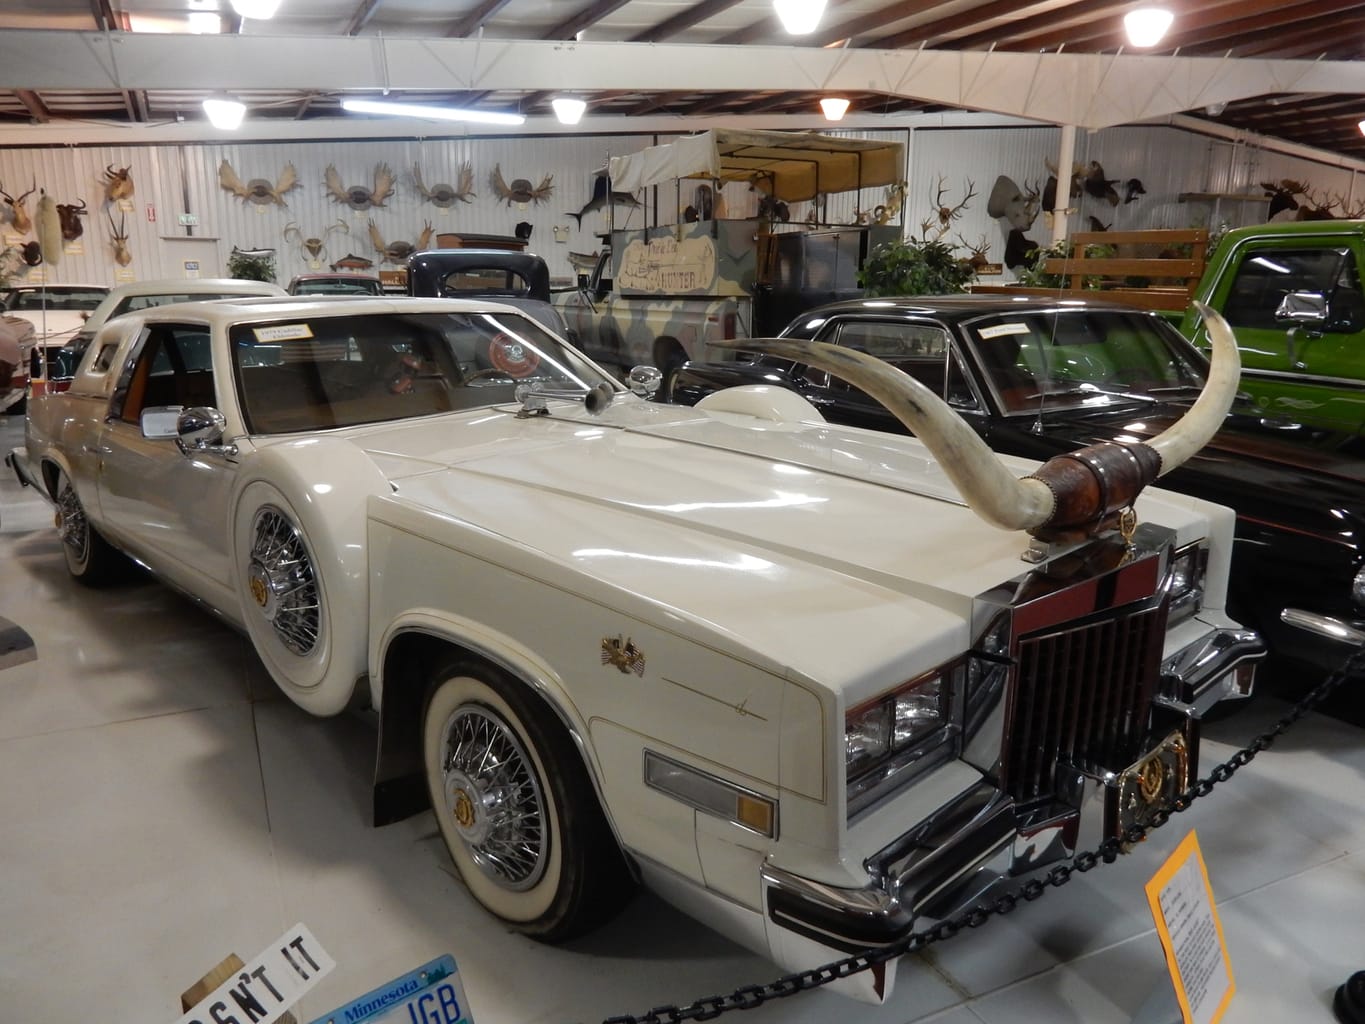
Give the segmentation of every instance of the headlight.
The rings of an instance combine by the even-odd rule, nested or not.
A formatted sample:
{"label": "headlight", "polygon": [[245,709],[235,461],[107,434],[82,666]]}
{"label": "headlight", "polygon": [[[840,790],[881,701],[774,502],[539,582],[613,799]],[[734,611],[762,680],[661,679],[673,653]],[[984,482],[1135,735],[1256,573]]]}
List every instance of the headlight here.
{"label": "headlight", "polygon": [[913,776],[951,753],[960,729],[953,717],[954,693],[962,690],[966,661],[958,659],[848,711],[845,720],[847,790],[850,816],[862,811]]}
{"label": "headlight", "polygon": [[1193,615],[1202,606],[1207,560],[1207,550],[1200,542],[1178,549],[1167,571],[1167,587],[1170,597],[1169,624],[1175,624]]}

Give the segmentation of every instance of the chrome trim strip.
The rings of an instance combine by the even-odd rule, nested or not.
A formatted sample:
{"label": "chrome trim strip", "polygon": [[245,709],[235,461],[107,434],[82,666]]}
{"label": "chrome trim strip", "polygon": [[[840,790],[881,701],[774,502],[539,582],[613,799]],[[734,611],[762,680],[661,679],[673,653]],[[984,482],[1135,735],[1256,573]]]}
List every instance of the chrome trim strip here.
{"label": "chrome trim strip", "polygon": [[[1310,385],[1329,384],[1354,390],[1365,390],[1365,380],[1349,378],[1344,378],[1312,374],[1305,371],[1283,371],[1243,367],[1243,377],[1296,381]],[[1286,417],[1292,419],[1294,414],[1288,410]]]}
{"label": "chrome trim strip", "polygon": [[1358,645],[1365,643],[1365,624],[1347,622],[1334,617],[1295,608],[1285,608],[1280,615],[1281,621],[1292,627],[1304,630],[1317,636],[1349,644]]}

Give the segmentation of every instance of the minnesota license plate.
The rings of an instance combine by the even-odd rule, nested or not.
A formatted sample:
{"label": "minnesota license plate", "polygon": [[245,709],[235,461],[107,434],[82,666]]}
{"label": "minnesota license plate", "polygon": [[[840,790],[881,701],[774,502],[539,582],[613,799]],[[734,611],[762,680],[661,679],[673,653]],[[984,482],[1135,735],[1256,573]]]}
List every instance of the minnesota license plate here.
{"label": "minnesota license plate", "polygon": [[314,1020],[310,1024],[474,1024],[453,956],[445,955],[387,983]]}

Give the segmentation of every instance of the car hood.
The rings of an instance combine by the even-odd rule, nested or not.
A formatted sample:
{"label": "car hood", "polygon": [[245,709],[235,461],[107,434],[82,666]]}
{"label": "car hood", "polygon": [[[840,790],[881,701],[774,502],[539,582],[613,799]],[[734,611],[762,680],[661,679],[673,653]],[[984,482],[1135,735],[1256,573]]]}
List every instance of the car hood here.
{"label": "car hood", "polygon": [[[510,407],[468,416],[356,430],[353,437],[388,478],[396,501],[433,512],[432,530],[448,519],[470,544],[469,525],[514,567],[615,609],[626,616],[676,631],[680,617],[691,621],[684,633],[782,674],[791,669],[818,681],[842,680],[856,696],[888,681],[905,679],[966,649],[972,597],[1023,572],[1024,534],[992,529],[977,519],[918,441],[876,432],[807,424],[776,424],[624,399],[596,418],[566,402],[553,416],[518,419]],[[1178,497],[1159,514],[1163,522],[1181,527],[1183,541],[1204,534],[1204,520]],[[1145,495],[1140,511],[1149,517],[1164,499]],[[1025,475],[1034,463],[1008,459]]]}
{"label": "car hood", "polygon": [[80,311],[60,310],[50,310],[45,312],[38,310],[25,310],[7,314],[25,320],[34,325],[36,337],[39,343],[48,344],[67,340],[85,324],[85,314]]}

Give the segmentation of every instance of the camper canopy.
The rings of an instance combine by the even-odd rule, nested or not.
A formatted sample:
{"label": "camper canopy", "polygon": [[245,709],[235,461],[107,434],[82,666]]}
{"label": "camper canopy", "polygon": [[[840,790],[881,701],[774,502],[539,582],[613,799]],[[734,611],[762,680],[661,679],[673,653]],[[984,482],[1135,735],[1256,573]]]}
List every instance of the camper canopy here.
{"label": "camper canopy", "polygon": [[749,182],[763,192],[786,202],[809,201],[818,195],[896,184],[904,179],[903,144],[803,133],[716,129],[610,160],[611,189],[627,192],[681,178]]}

